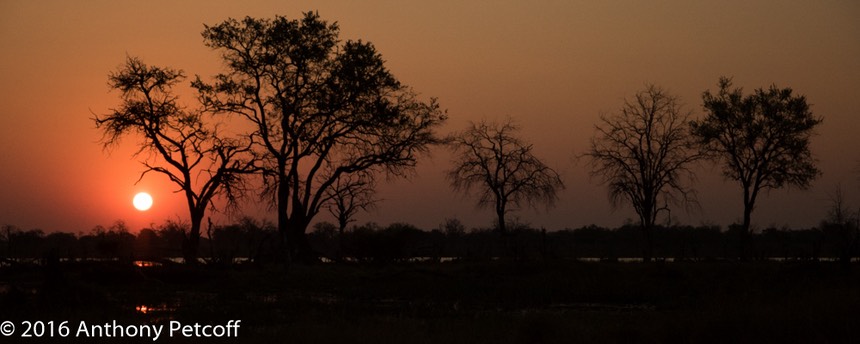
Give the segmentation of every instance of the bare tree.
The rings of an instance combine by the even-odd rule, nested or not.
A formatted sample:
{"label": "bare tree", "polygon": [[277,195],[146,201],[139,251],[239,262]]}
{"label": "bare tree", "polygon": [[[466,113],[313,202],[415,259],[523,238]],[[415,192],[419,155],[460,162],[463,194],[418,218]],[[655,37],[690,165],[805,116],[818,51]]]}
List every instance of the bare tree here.
{"label": "bare tree", "polygon": [[629,202],[639,217],[639,224],[646,241],[645,260],[650,260],[653,255],[653,228],[660,211],[669,211],[669,204],[695,204],[695,195],[690,185],[695,176],[690,166],[701,157],[696,150],[695,142],[689,134],[688,122],[690,113],[683,111],[679,100],[657,86],[648,85],[645,90],[636,93],[633,99],[626,100],[618,113],[610,116],[601,116],[601,124],[596,127],[596,133],[591,142],[591,149],[584,155],[590,158],[591,174],[608,187],[610,202],[614,208]]}
{"label": "bare tree", "polygon": [[379,199],[375,198],[375,182],[373,173],[359,173],[355,174],[343,174],[326,192],[329,199],[326,206],[330,214],[334,216],[338,223],[337,231],[338,235],[335,255],[335,259],[340,260],[342,256],[344,240],[344,234],[348,224],[355,221],[355,216],[360,211],[367,211],[375,207]]}
{"label": "bare tree", "polygon": [[228,71],[215,77],[214,83],[195,82],[201,98],[210,110],[238,115],[253,127],[248,136],[262,165],[266,190],[276,207],[279,230],[287,243],[291,256],[311,257],[305,233],[309,223],[329,199],[328,192],[343,176],[356,173],[383,172],[393,176],[404,176],[415,167],[418,154],[427,152],[428,146],[437,142],[434,131],[446,118],[435,101],[422,102],[411,89],[401,84],[385,67],[384,61],[372,44],[360,41],[339,42],[339,27],[323,20],[315,13],[307,12],[302,19],[292,20],[278,16],[271,20],[248,17],[241,21],[231,19],[214,26],[207,26],[203,33],[206,45],[221,52]]}
{"label": "bare tree", "polygon": [[328,212],[335,217],[338,223],[338,229],[339,235],[342,239],[345,230],[348,224],[355,221],[354,216],[360,211],[367,211],[373,208],[379,200],[375,196],[375,182],[373,174],[369,173],[358,173],[354,174],[345,174],[334,183],[333,186],[326,191],[327,195],[330,199],[327,206]]}
{"label": "bare tree", "polygon": [[828,210],[827,218],[821,223],[821,228],[824,232],[826,236],[830,236],[834,239],[840,262],[845,267],[849,266],[852,258],[857,255],[860,248],[860,212],[852,211],[847,204],[841,185],[837,185],[833,193],[829,193],[830,207]]}
{"label": "bare tree", "polygon": [[498,230],[502,233],[507,233],[506,214],[514,207],[545,205],[550,208],[557,199],[557,191],[564,188],[564,184],[556,171],[546,165],[533,155],[532,146],[518,137],[519,129],[510,119],[501,124],[483,122],[473,123],[464,131],[452,134],[449,138],[449,146],[456,156],[453,168],[447,172],[447,177],[455,191],[469,194],[473,191],[479,192],[478,207],[492,206],[498,220]]}
{"label": "bare tree", "polygon": [[741,183],[744,209],[741,233],[741,259],[749,258],[748,242],[750,235],[751,214],[761,191],[791,186],[806,189],[815,178],[820,174],[809,147],[814,128],[822,122],[822,118],[813,116],[804,96],[795,96],[790,88],[778,88],[774,85],[767,89],[756,89],[752,94],[744,96],[741,88],[732,88],[731,79],[723,77],[719,82],[719,90],[715,95],[706,90],[702,96],[707,117],[691,123],[693,135],[697,138],[703,151],[722,164],[724,177]]}
{"label": "bare tree", "polygon": [[159,173],[168,177],[185,196],[190,216],[191,226],[183,244],[183,254],[187,262],[196,262],[200,236],[200,227],[207,208],[216,196],[223,195],[229,200],[234,200],[242,186],[240,175],[253,169],[252,162],[239,157],[248,150],[230,139],[219,137],[215,127],[204,123],[203,113],[186,111],[177,103],[178,98],[171,89],[185,78],[184,73],[178,70],[147,65],[137,58],[128,57],[124,66],[109,75],[109,87],[121,91],[122,105],[108,114],[94,117],[96,127],[103,131],[102,142],[106,148],[119,144],[121,137],[132,134],[141,134],[140,147],[135,156],[145,156],[141,162],[147,169],[141,173],[140,180],[149,172]]}

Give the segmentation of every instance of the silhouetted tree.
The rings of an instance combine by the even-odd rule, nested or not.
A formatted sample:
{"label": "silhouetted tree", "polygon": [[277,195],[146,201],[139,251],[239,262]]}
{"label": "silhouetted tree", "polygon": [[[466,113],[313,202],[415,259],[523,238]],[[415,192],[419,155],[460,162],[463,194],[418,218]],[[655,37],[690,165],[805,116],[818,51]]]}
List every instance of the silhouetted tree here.
{"label": "silhouetted tree", "polygon": [[122,105],[108,114],[94,117],[95,124],[104,134],[102,141],[106,148],[118,144],[121,137],[131,134],[141,134],[140,148],[134,156],[145,156],[142,162],[146,169],[141,175],[141,180],[148,172],[156,172],[167,176],[185,196],[190,216],[191,226],[183,246],[183,255],[187,262],[196,262],[202,219],[214,196],[225,195],[231,202],[236,196],[236,189],[242,187],[240,173],[252,171],[252,160],[244,161],[238,158],[248,149],[239,145],[236,141],[219,136],[215,126],[204,122],[203,113],[186,111],[177,102],[178,98],[171,89],[185,78],[184,73],[180,70],[145,65],[139,58],[128,57],[124,66],[108,76],[111,88],[121,91]]}
{"label": "silhouetted tree", "polygon": [[609,116],[601,116],[601,124],[596,126],[597,134],[592,138],[590,151],[584,155],[590,158],[591,174],[608,187],[610,201],[613,207],[630,202],[639,218],[639,223],[646,242],[644,258],[648,262],[653,256],[653,227],[660,211],[669,211],[669,203],[680,203],[689,204],[696,201],[690,183],[694,177],[691,165],[701,156],[696,149],[695,142],[689,133],[689,112],[683,111],[678,99],[657,86],[648,85],[645,90],[638,92],[632,100],[626,100],[619,113]]}
{"label": "silhouetted tree", "polygon": [[337,221],[338,243],[335,254],[335,259],[340,259],[342,252],[343,237],[348,224],[355,221],[354,217],[360,211],[367,211],[373,208],[379,200],[375,196],[375,181],[372,173],[358,173],[354,174],[345,174],[334,183],[327,191],[327,195],[330,199],[327,206],[329,213],[333,215]]}
{"label": "silhouetted tree", "polygon": [[157,234],[153,229],[147,228],[141,229],[136,237],[134,247],[135,255],[140,258],[150,260],[160,258],[159,251],[160,245],[160,241]]}
{"label": "silhouetted tree", "polygon": [[4,259],[12,258],[16,257],[15,253],[17,250],[15,244],[16,244],[15,239],[20,236],[23,231],[19,228],[15,226],[11,225],[2,225],[2,236],[4,243]]}
{"label": "silhouetted tree", "polygon": [[375,196],[375,185],[374,176],[369,173],[357,173],[344,175],[340,178],[326,191],[327,195],[330,199],[327,206],[329,212],[334,216],[338,223],[338,232],[342,235],[349,223],[354,222],[354,216],[360,211],[367,211],[373,208],[379,200]]}
{"label": "silhouetted tree", "polygon": [[91,230],[91,235],[95,240],[95,249],[101,258],[120,258],[128,261],[133,256],[133,251],[135,236],[129,233],[128,227],[123,220],[118,220],[108,228],[98,225]]}
{"label": "silhouetted tree", "polygon": [[466,255],[466,251],[464,246],[464,238],[466,235],[466,228],[458,218],[446,218],[443,223],[439,225],[439,231],[443,236],[444,241],[442,245],[446,252],[447,256],[462,257]]}
{"label": "silhouetted tree", "polygon": [[0,229],[0,243],[2,243],[2,246],[0,246],[0,252],[2,252],[2,257],[4,261],[9,258],[12,251],[12,240],[13,234],[19,231],[15,226],[4,224]]}
{"label": "silhouetted tree", "polygon": [[827,238],[834,244],[834,248],[840,261],[844,266],[848,266],[853,256],[857,254],[860,249],[860,213],[852,211],[846,203],[844,194],[841,185],[838,185],[833,193],[829,195],[831,205],[828,211],[827,217],[821,224],[821,228]]}
{"label": "silhouetted tree", "polygon": [[203,35],[206,45],[220,51],[228,72],[216,76],[213,84],[207,84],[198,79],[195,84],[209,109],[238,115],[254,127],[247,136],[262,164],[266,194],[271,196],[277,211],[277,225],[293,256],[310,252],[305,233],[308,225],[329,200],[330,189],[347,174],[382,172],[402,177],[415,166],[417,156],[438,140],[432,131],[446,119],[435,100],[423,103],[410,88],[403,85],[385,68],[384,61],[373,45],[362,41],[338,42],[338,24],[329,24],[313,12],[308,12],[301,19],[291,20],[277,15],[274,19],[246,18],[240,21],[231,19],[214,26],[206,26]]}
{"label": "silhouetted tree", "polygon": [[[178,256],[177,249],[183,246],[183,243],[186,242],[190,226],[187,222],[176,220],[167,220],[164,224],[160,224],[156,232],[160,240],[163,244],[163,250],[162,254],[167,257],[173,258]],[[180,255],[185,252],[179,252]]]}
{"label": "silhouetted tree", "polygon": [[466,234],[465,227],[459,219],[455,218],[446,218],[440,226],[441,232],[445,234],[446,237],[453,238],[457,238],[462,236]]}
{"label": "silhouetted tree", "polygon": [[703,97],[706,118],[691,122],[693,135],[697,138],[703,151],[722,164],[724,177],[741,183],[744,209],[741,231],[741,259],[747,259],[750,253],[747,246],[750,233],[750,219],[759,193],[763,190],[794,186],[805,190],[820,173],[809,148],[814,128],[821,123],[822,119],[813,115],[804,96],[794,95],[791,88],[778,88],[774,85],[767,89],[757,89],[750,95],[744,96],[741,88],[732,88],[731,79],[723,77],[719,82],[719,91],[715,94],[705,90]]}
{"label": "silhouetted tree", "polygon": [[454,190],[468,194],[474,190],[479,191],[478,207],[492,206],[498,220],[498,230],[502,233],[507,233],[507,227],[505,218],[511,207],[532,206],[543,204],[550,208],[557,199],[557,190],[564,188],[564,184],[556,171],[546,165],[533,155],[532,146],[518,137],[519,129],[510,119],[501,124],[483,122],[473,123],[464,131],[452,134],[449,138],[449,146],[456,156],[453,168],[447,172],[447,177]]}
{"label": "silhouetted tree", "polygon": [[252,263],[259,263],[267,260],[267,256],[271,254],[272,248],[277,246],[276,233],[273,227],[267,222],[260,222],[250,217],[242,217],[234,224],[223,226],[211,226],[207,230],[210,241],[211,257],[216,261],[223,263],[232,263],[234,258],[245,257]]}

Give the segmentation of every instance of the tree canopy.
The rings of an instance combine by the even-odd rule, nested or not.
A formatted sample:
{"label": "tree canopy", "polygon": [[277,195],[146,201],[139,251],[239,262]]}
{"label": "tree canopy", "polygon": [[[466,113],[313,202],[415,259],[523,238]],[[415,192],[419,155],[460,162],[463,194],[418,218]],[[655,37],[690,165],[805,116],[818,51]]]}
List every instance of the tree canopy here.
{"label": "tree canopy", "polygon": [[376,172],[403,177],[415,166],[418,156],[438,141],[433,131],[447,118],[435,100],[423,101],[409,87],[402,85],[386,67],[382,57],[371,43],[360,41],[340,42],[338,24],[325,22],[315,12],[307,12],[302,18],[293,20],[280,16],[270,19],[247,18],[240,20],[230,19],[213,26],[206,26],[203,35],[206,45],[220,52],[227,69],[209,84],[199,79],[194,83],[207,110],[238,115],[254,127],[245,135],[262,167],[266,192],[277,207],[278,225],[293,253],[308,249],[304,234],[311,220],[331,199],[329,190],[346,174]]}
{"label": "tree canopy", "polygon": [[631,204],[639,217],[641,227],[645,234],[647,247],[645,258],[650,259],[653,244],[651,232],[660,211],[668,212],[670,203],[695,203],[695,195],[690,186],[694,177],[691,165],[700,158],[688,126],[689,112],[684,112],[678,99],[657,86],[650,85],[626,101],[618,113],[601,117],[601,124],[596,127],[597,134],[592,138],[590,151],[584,155],[590,158],[591,174],[607,186],[611,203],[615,206],[626,203]]}
{"label": "tree canopy", "polygon": [[148,172],[155,172],[166,176],[177,186],[186,199],[191,220],[191,227],[186,239],[184,254],[187,261],[195,261],[200,234],[200,227],[206,210],[217,195],[225,195],[230,203],[240,194],[244,183],[240,175],[254,170],[253,162],[242,155],[249,149],[236,140],[219,135],[215,125],[204,120],[204,114],[198,111],[189,111],[179,104],[173,88],[186,77],[181,70],[147,65],[138,58],[128,57],[124,66],[109,75],[109,83],[111,88],[121,91],[122,105],[108,114],[94,118],[97,127],[103,131],[103,144],[107,147],[118,144],[124,135],[141,134],[140,149],[134,154],[150,153],[141,161],[146,168],[141,175],[141,180]]}
{"label": "tree canopy", "polygon": [[804,96],[794,94],[791,88],[779,88],[773,85],[766,89],[756,89],[752,94],[744,95],[742,88],[732,88],[732,80],[724,77],[719,80],[719,92],[704,91],[703,102],[706,115],[703,119],[691,122],[692,132],[697,139],[703,151],[721,164],[726,178],[740,183],[743,191],[744,213],[742,231],[748,237],[750,225],[750,218],[759,194],[763,190],[792,186],[804,189],[820,174],[810,149],[810,141],[816,126],[822,123],[822,118],[814,116]]}
{"label": "tree canopy", "polygon": [[446,173],[453,189],[467,194],[474,190],[478,192],[478,206],[492,206],[497,216],[498,228],[503,234],[506,230],[506,214],[514,207],[545,205],[552,206],[557,199],[557,190],[565,188],[561,178],[556,171],[546,165],[533,154],[533,146],[518,137],[519,128],[510,119],[502,124],[485,122],[471,123],[466,130],[452,134],[449,138],[449,146],[455,154],[454,167]]}

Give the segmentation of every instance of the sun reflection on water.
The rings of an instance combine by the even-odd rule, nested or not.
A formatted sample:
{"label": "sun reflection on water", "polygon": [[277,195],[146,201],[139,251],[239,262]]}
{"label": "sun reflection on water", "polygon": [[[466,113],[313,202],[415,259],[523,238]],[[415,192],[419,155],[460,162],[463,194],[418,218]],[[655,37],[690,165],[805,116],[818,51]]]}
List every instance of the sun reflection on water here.
{"label": "sun reflection on water", "polygon": [[171,305],[167,303],[162,303],[157,305],[149,304],[140,304],[134,307],[134,311],[138,314],[146,317],[150,321],[155,322],[159,322],[168,320],[172,320],[177,307]]}
{"label": "sun reflection on water", "polygon": [[153,267],[162,266],[162,263],[153,261],[139,260],[138,261],[134,261],[133,264],[138,267]]}

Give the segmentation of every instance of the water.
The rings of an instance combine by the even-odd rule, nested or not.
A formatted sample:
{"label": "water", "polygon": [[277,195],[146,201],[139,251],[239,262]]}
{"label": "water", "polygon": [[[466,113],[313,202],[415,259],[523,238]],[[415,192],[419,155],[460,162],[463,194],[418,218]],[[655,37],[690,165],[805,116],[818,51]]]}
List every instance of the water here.
{"label": "water", "polygon": [[[569,259],[580,262],[608,262],[631,263],[640,263],[644,261],[642,257],[578,257]],[[179,257],[170,257],[157,260],[136,260],[131,263],[137,267],[144,268],[160,267],[167,263],[183,264],[185,259]],[[802,262],[806,261],[839,262],[839,257],[821,257],[814,259],[807,257],[767,257],[762,260],[774,262]],[[0,267],[8,267],[18,264],[43,266],[46,260],[38,258],[7,258],[0,261]],[[423,256],[408,258],[402,261],[413,263],[423,263],[430,262],[451,263],[465,258],[461,257],[435,257]],[[119,258],[61,258],[59,262],[118,262]],[[243,264],[253,261],[248,257],[237,257],[232,259],[232,264]],[[687,258],[682,261],[720,260],[725,261],[734,259],[718,258]],[[653,260],[668,263],[680,261],[673,257],[658,257]],[[321,263],[332,264],[338,262],[326,257],[320,257]],[[348,262],[359,262],[359,260],[352,257],[345,257],[341,260]],[[206,258],[198,258],[198,263],[205,265],[209,263]],[[851,262],[855,263],[860,262],[860,257],[852,257]],[[495,262],[503,257],[488,257]]]}

